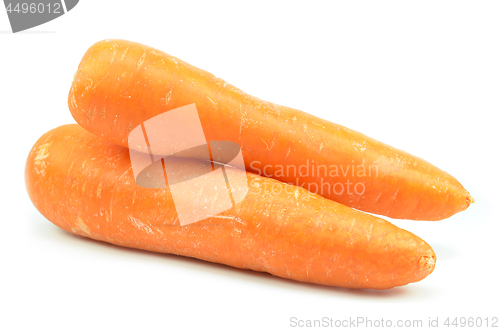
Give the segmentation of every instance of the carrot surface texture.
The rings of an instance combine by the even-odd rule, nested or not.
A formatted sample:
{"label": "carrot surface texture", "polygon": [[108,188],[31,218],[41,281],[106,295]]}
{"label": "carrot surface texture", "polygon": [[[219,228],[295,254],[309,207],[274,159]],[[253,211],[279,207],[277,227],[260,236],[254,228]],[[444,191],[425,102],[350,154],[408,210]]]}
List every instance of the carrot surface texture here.
{"label": "carrot surface texture", "polygon": [[[156,189],[139,186],[134,179],[128,149],[106,141],[73,124],[59,127],[43,135],[33,147],[28,156],[25,171],[27,191],[36,208],[49,220],[61,228],[78,235],[122,246],[157,252],[176,254],[228,265],[238,268],[255,270],[298,281],[351,288],[385,289],[420,281],[433,271],[436,259],[433,249],[424,241],[413,234],[377,217],[360,212],[296,186],[233,168],[226,169],[229,181],[243,173],[248,183],[248,194],[241,202],[216,216],[183,226],[179,225],[169,187]],[[171,157],[163,161],[178,166],[178,170],[188,172],[208,166],[200,160]],[[193,203],[216,203],[219,196],[208,196]]]}
{"label": "carrot surface texture", "polygon": [[97,43],[88,49],[77,70],[68,98],[69,109],[77,122],[90,132],[122,146],[140,150],[141,146],[128,146],[127,138],[131,130],[147,120],[170,110],[190,104],[196,105],[207,141],[229,141],[237,143],[241,148],[247,170],[300,186],[327,198],[357,209],[394,218],[421,220],[440,220],[466,209],[472,201],[470,195],[454,177],[423,160],[342,126],[291,108],[270,103],[249,95],[209,73],[153,48],[132,42],[120,40],[106,40]]}

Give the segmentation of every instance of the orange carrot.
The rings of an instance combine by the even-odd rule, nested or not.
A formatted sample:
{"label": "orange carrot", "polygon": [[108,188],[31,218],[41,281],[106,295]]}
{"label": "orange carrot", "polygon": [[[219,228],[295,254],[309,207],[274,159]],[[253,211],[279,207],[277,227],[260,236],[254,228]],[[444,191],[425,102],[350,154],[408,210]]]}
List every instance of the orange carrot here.
{"label": "orange carrot", "polygon": [[[128,150],[99,138],[76,125],[66,125],[55,129],[42,136],[32,149],[27,160],[25,174],[27,190],[34,205],[51,222],[69,232],[117,245],[158,252],[182,255],[244,269],[267,272],[280,277],[311,283],[352,288],[385,289],[421,280],[433,271],[436,258],[432,248],[420,238],[381,219],[355,210],[295,186],[235,169],[226,169],[230,183],[237,174],[245,176],[249,189],[247,196],[239,203],[218,215],[180,227],[170,188],[144,188],[135,183]],[[188,171],[208,166],[202,161],[183,158],[168,158],[168,162]],[[214,196],[194,202],[217,204],[218,197]]]}
{"label": "orange carrot", "polygon": [[68,98],[69,107],[75,120],[89,131],[119,145],[139,150],[141,146],[128,146],[128,133],[144,121],[170,110],[194,103],[198,111],[205,136],[208,141],[233,141],[241,146],[247,170],[300,186],[325,197],[357,209],[396,218],[423,220],[440,220],[466,209],[471,201],[470,195],[454,177],[421,159],[377,141],[357,132],[297,110],[267,102],[251,96],[207,72],[199,69],[158,50],[136,43],[120,40],[106,40],[93,45],[84,55],[74,79]]}

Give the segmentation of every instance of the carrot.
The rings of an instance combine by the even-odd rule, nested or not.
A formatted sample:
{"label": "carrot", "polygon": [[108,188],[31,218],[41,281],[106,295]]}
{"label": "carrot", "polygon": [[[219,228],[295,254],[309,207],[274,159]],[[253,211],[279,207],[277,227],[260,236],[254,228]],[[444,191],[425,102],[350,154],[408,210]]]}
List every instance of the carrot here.
{"label": "carrot", "polygon": [[121,40],[107,40],[96,43],[88,50],[82,59],[70,90],[68,101],[72,115],[79,124],[91,132],[119,145],[139,150],[141,146],[128,146],[128,133],[144,121],[170,110],[195,103],[207,141],[223,140],[235,142],[241,146],[247,170],[302,187],[345,205],[369,212],[396,218],[423,220],[440,220],[466,209],[471,201],[470,195],[454,177],[423,160],[349,129],[294,109],[267,102],[251,96],[207,72],[199,69],[165,53],[140,44]]}
{"label": "carrot", "polygon": [[[227,168],[229,183],[239,174],[245,176],[250,191],[242,201],[220,214],[183,226],[179,224],[170,188],[144,188],[135,182],[127,149],[108,142],[86,131],[77,125],[65,125],[44,134],[33,147],[27,159],[25,173],[27,191],[36,208],[49,220],[62,229],[78,235],[122,246],[157,252],[175,254],[228,265],[238,268],[255,270],[294,280],[325,285],[353,288],[386,289],[422,280],[433,271],[436,257],[431,247],[420,238],[381,219],[355,210],[298,187],[236,169]],[[207,166],[202,161],[184,158],[170,158],[164,160],[188,172]],[[218,204],[219,196],[210,196],[195,200],[195,204]]]}

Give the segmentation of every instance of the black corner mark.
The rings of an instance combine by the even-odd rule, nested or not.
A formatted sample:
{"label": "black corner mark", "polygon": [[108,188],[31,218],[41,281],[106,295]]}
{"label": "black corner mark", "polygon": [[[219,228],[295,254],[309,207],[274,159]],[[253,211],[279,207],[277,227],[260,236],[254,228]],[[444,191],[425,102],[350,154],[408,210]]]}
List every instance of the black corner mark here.
{"label": "black corner mark", "polygon": [[4,0],[4,3],[8,16],[13,33],[29,29],[36,26],[40,25],[59,17],[63,15],[72,9],[78,4],[79,0]]}
{"label": "black corner mark", "polygon": [[80,0],[64,0],[64,3],[65,1],[67,11],[69,11],[75,7],[79,1]]}

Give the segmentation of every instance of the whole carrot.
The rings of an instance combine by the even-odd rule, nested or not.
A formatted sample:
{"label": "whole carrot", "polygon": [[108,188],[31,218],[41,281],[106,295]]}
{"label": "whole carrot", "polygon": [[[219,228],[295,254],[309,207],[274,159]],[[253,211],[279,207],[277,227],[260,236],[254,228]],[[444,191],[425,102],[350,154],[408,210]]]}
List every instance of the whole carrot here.
{"label": "whole carrot", "polygon": [[[187,256],[240,268],[271,273],[277,276],[304,282],[353,288],[385,289],[421,280],[433,271],[436,257],[430,246],[420,238],[381,219],[352,209],[312,193],[304,189],[250,173],[245,173],[249,189],[247,196],[239,203],[222,213],[189,225],[180,226],[169,188],[147,188],[137,185],[133,176],[128,150],[99,138],[76,125],[66,125],[55,129],[42,136],[29,153],[25,173],[27,190],[34,205],[51,222],[65,230],[79,235],[122,246]],[[207,166],[199,160],[169,158],[169,162],[188,172]],[[219,196],[208,196],[193,202],[217,204]],[[237,175],[243,174],[240,170],[227,168],[229,182]]]}
{"label": "whole carrot", "polygon": [[396,218],[423,220],[440,220],[466,209],[471,201],[470,195],[454,177],[423,160],[344,127],[291,108],[277,105],[251,96],[207,72],[199,69],[165,53],[140,44],[121,40],[105,40],[92,46],[83,57],[70,90],[68,101],[72,115],[80,125],[91,132],[119,145],[140,150],[140,146],[128,146],[128,133],[144,121],[170,110],[195,103],[207,141],[223,140],[238,143],[241,147],[247,170],[300,186],[325,197],[357,209]]}

